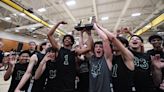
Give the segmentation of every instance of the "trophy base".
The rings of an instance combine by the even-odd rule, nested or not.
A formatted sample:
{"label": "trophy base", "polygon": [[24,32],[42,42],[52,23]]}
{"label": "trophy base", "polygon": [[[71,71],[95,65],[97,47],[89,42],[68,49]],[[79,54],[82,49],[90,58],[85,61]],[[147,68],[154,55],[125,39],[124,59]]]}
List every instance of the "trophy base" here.
{"label": "trophy base", "polygon": [[84,29],[85,27],[87,31],[88,30],[92,30],[93,26],[93,24],[85,24],[85,26],[75,26],[74,28],[78,31],[80,31]]}
{"label": "trophy base", "polygon": [[84,29],[86,27],[75,26],[74,28],[78,31],[80,31]]}
{"label": "trophy base", "polygon": [[92,30],[93,28],[93,24],[86,24],[85,27],[87,30]]}

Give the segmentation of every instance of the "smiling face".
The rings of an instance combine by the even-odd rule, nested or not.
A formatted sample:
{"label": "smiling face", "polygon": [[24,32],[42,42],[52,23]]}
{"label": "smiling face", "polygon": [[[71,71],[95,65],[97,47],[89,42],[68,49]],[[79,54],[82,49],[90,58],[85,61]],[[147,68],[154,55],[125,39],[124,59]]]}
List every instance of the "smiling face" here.
{"label": "smiling face", "polygon": [[67,36],[67,38],[66,36],[63,43],[65,46],[69,46],[73,44],[71,38]]}
{"label": "smiling face", "polygon": [[95,44],[94,48],[94,52],[96,57],[100,57],[103,56],[104,50],[103,49],[103,45],[101,44]]}
{"label": "smiling face", "polygon": [[162,43],[162,40],[159,38],[155,38],[151,40],[151,43],[155,49],[156,48],[161,47]]}
{"label": "smiling face", "polygon": [[29,61],[30,59],[30,57],[28,53],[22,53],[19,57],[19,62],[21,63],[25,63]]}
{"label": "smiling face", "polygon": [[57,48],[49,47],[46,51],[46,53],[49,53],[50,60],[53,61],[57,59],[58,53],[58,49]]}
{"label": "smiling face", "polygon": [[136,36],[134,36],[130,39],[129,44],[129,46],[134,49],[136,49],[141,48],[141,47],[143,44],[140,38]]}

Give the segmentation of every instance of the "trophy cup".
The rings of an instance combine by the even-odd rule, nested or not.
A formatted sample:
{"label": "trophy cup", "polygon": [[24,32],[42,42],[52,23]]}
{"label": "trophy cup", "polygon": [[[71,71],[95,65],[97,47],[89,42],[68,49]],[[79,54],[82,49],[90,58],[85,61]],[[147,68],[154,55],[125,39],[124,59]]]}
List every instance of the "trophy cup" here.
{"label": "trophy cup", "polygon": [[92,24],[94,17],[95,19],[94,15],[93,17],[85,18],[80,20],[80,23],[76,24],[78,25],[74,27],[77,31],[80,31],[84,29],[85,27],[87,31],[88,30],[91,30],[93,27],[93,22]]}

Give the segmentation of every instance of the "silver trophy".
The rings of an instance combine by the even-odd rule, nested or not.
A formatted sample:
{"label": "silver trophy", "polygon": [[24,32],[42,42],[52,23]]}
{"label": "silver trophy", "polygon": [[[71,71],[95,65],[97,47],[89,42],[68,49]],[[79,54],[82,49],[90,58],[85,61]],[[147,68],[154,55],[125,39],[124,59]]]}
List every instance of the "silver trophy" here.
{"label": "silver trophy", "polygon": [[85,28],[87,30],[91,30],[93,27],[93,19],[95,19],[95,16],[87,18],[80,19],[82,20],[79,21],[81,22],[77,24],[77,26],[73,27],[78,31],[80,31],[84,29]]}

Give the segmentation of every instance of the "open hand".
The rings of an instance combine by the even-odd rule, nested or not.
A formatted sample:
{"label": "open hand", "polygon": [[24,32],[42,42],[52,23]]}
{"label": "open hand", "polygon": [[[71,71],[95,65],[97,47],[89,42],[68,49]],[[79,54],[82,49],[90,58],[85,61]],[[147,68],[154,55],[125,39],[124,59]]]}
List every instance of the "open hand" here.
{"label": "open hand", "polygon": [[164,62],[161,61],[164,61],[163,59],[160,59],[160,54],[156,54],[155,56],[151,56],[152,65],[157,68],[159,69],[164,68]]}
{"label": "open hand", "polygon": [[16,56],[9,56],[8,64],[10,65],[14,65],[15,64],[17,59]]}
{"label": "open hand", "polygon": [[121,33],[130,33],[131,29],[132,28],[127,27],[123,28],[122,26],[121,31]]}
{"label": "open hand", "polygon": [[43,61],[46,62],[52,59],[51,54],[49,51],[45,56],[44,55]]}

